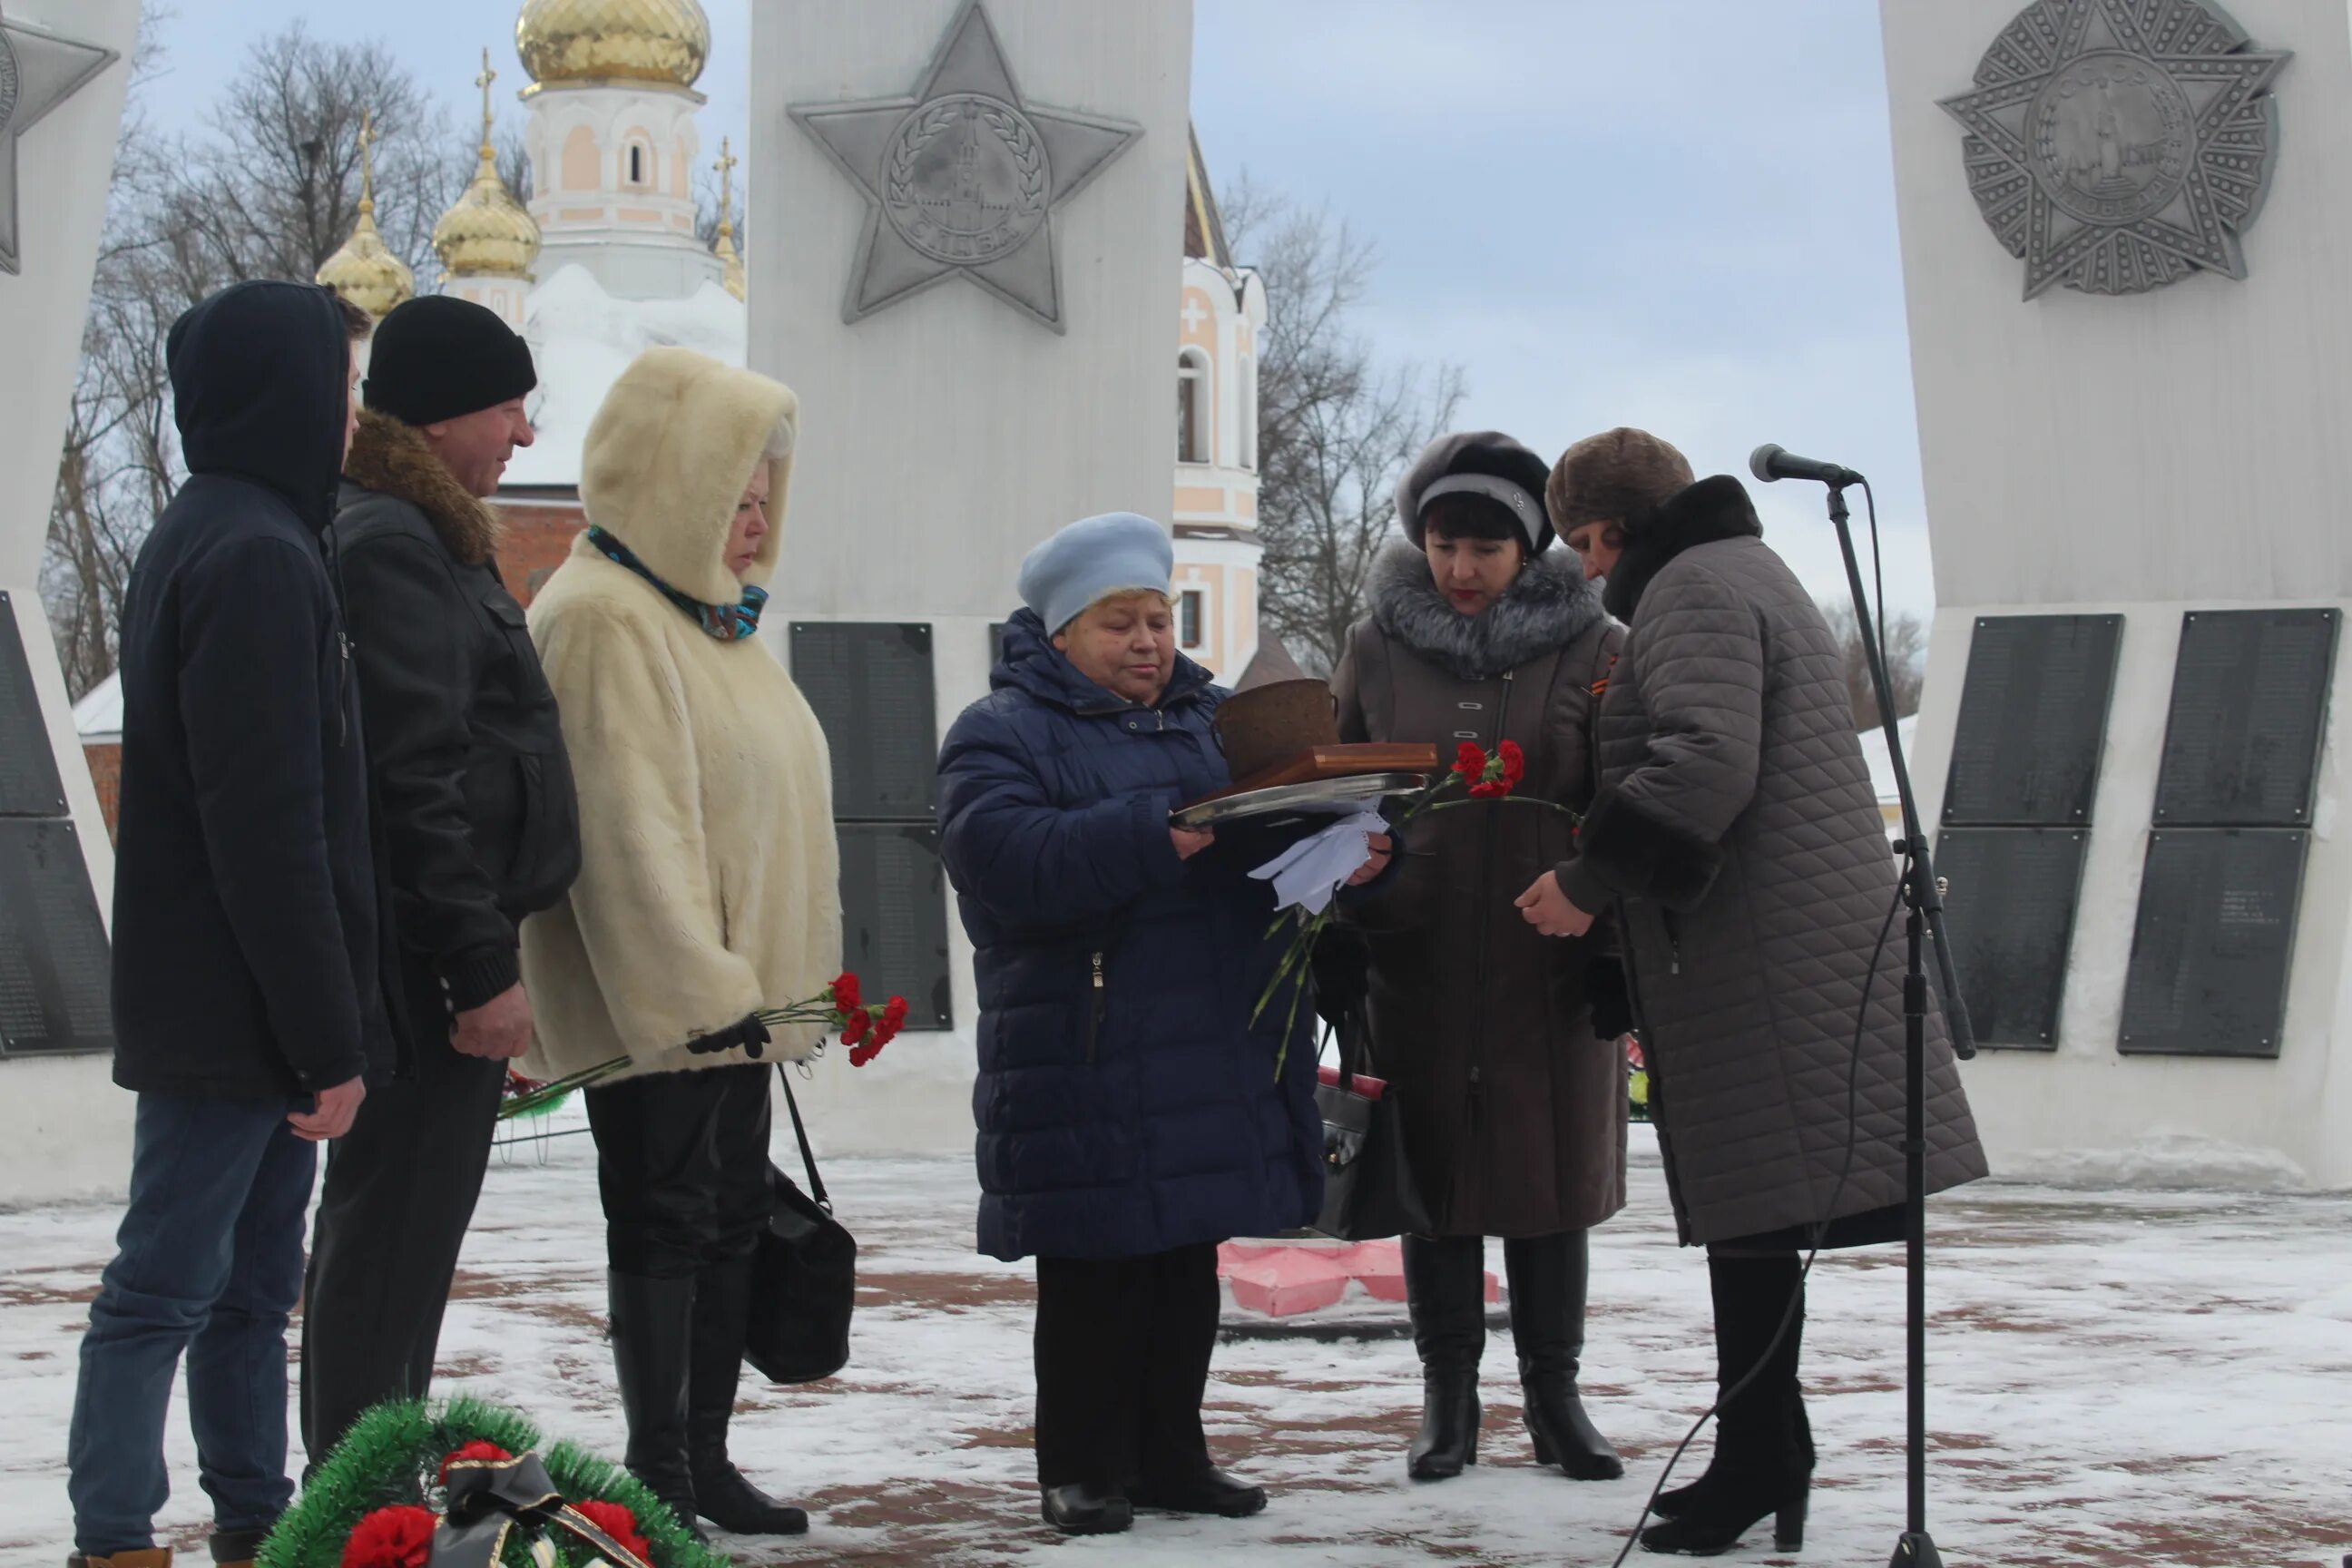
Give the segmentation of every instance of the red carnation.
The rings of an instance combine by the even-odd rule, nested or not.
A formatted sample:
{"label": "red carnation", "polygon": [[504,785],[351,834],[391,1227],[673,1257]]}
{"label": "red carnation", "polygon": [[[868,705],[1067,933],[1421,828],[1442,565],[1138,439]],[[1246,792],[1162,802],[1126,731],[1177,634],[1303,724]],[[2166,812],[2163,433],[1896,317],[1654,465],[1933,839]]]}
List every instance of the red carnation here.
{"label": "red carnation", "polygon": [[831,989],[835,1010],[845,1015],[854,1014],[859,1009],[862,1001],[858,978],[854,973],[845,973],[832,983]]}
{"label": "red carnation", "polygon": [[1498,752],[1501,766],[1501,780],[1507,788],[1516,788],[1525,775],[1525,761],[1522,748],[1515,742],[1505,740],[1499,743]]}
{"label": "red carnation", "polygon": [[909,1011],[909,1006],[904,996],[893,995],[884,1008],[883,1021],[892,1026],[893,1032],[904,1025]]}
{"label": "red carnation", "polygon": [[440,1485],[446,1486],[450,1468],[453,1465],[466,1461],[506,1462],[513,1457],[505,1450],[485,1440],[473,1440],[446,1457],[436,1477]]}
{"label": "red carnation", "polygon": [[840,1037],[844,1044],[854,1047],[866,1037],[873,1023],[871,1016],[861,1007],[851,1013],[846,1019]]}
{"label": "red carnation", "polygon": [[620,1503],[593,1500],[575,1504],[576,1510],[642,1562],[651,1563],[651,1547],[639,1530],[633,1511]]}
{"label": "red carnation", "polygon": [[413,1506],[390,1506],[363,1516],[347,1538],[341,1559],[341,1568],[425,1568],[438,1520],[429,1510]]}
{"label": "red carnation", "polygon": [[1458,748],[1456,760],[1453,771],[1467,780],[1475,780],[1486,768],[1486,757],[1484,750],[1473,742],[1465,741]]}
{"label": "red carnation", "polygon": [[880,1047],[874,1045],[854,1046],[849,1053],[849,1059],[853,1068],[861,1068],[870,1062],[878,1052]]}

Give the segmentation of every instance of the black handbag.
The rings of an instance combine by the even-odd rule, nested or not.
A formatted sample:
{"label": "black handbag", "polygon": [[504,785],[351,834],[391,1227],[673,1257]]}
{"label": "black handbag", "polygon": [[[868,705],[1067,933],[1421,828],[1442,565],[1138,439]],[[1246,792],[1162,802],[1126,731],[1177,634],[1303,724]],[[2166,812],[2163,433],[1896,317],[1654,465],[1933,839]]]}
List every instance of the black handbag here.
{"label": "black handbag", "polygon": [[753,1258],[751,1299],[743,1360],[772,1383],[787,1384],[819,1381],[836,1373],[848,1361],[850,1323],[855,1301],[856,1245],[851,1234],[836,1219],[815,1163],[783,1063],[777,1068],[810,1184],[805,1194],[771,1161],[767,1173],[774,1205]]}
{"label": "black handbag", "polygon": [[1344,1017],[1334,1032],[1339,1044],[1337,1073],[1319,1069],[1316,1097],[1324,1129],[1325,1190],[1323,1205],[1312,1229],[1344,1241],[1383,1239],[1407,1234],[1430,1234],[1435,1229],[1407,1156],[1401,1121],[1402,1108],[1396,1086],[1360,1077],[1366,1023],[1360,1011]]}

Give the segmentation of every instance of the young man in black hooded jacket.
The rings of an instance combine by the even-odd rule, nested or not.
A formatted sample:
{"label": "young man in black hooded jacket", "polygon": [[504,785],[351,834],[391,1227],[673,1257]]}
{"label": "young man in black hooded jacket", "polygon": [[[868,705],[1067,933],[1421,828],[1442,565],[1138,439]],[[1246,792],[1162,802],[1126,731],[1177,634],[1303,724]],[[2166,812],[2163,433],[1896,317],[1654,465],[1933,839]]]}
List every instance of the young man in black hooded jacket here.
{"label": "young man in black hooded jacket", "polygon": [[302,1238],[318,1143],[347,1131],[372,1079],[395,1067],[395,1040],[381,986],[383,930],[362,737],[332,566],[321,545],[352,424],[353,360],[367,318],[314,286],[264,282],[236,285],[184,314],[167,340],[175,415],[191,475],[140,550],[123,614],[121,660],[125,704],[113,928],[116,1083],[139,1094],[128,1206],[85,1333],[68,1446],[78,1568],[165,1568],[152,1521],[169,1494],[163,1437],[172,1386],[184,1351],[203,1483],[215,1506],[214,1560],[246,1563],[288,1502],[285,1330],[302,1285]]}
{"label": "young man in black hooded jacket", "polygon": [[377,328],[331,537],[341,563],[375,790],[393,864],[391,885],[412,1077],[383,1088],[331,1151],[313,1246],[302,1339],[301,1418],[311,1464],[322,1463],[353,1421],[377,1402],[427,1394],[446,1299],[488,1163],[509,1063],[530,1044],[532,1012],[519,978],[518,922],[561,899],[580,868],[577,808],[555,703],[518,604],[496,565],[497,526],[487,504],[514,448],[533,440],[525,398],[537,384],[530,348],[493,310],[450,296],[424,296],[399,305]]}

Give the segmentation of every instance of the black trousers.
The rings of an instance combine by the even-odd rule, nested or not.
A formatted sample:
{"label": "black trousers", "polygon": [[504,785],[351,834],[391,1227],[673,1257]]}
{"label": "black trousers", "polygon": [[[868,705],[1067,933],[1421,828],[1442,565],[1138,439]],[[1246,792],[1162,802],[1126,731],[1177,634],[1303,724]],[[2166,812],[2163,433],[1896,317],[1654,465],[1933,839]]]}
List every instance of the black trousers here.
{"label": "black trousers", "polygon": [[772,1212],[767,1173],[770,1131],[770,1068],[746,1065],[653,1075],[584,1091],[584,1100],[599,1157],[598,1187],[606,1218],[608,1263],[614,1273],[656,1279],[691,1279],[700,1268],[751,1257]]}
{"label": "black trousers", "polygon": [[1035,1447],[1040,1487],[1080,1484],[1117,1490],[1138,1481],[1187,1479],[1210,1465],[1200,1410],[1221,1315],[1216,1247],[1213,1242],[1132,1258],[1108,1260],[1037,1259],[1038,1300],[1034,1341],[1037,1400]]}
{"label": "black trousers", "polygon": [[508,1064],[462,1055],[442,1041],[417,1051],[416,1076],[370,1090],[349,1134],[331,1144],[308,1271],[301,1339],[300,1415],[305,1446],[312,1464],[322,1463],[352,1422],[379,1401],[425,1397],[429,1388],[443,1317],[464,1238],[482,1187]]}

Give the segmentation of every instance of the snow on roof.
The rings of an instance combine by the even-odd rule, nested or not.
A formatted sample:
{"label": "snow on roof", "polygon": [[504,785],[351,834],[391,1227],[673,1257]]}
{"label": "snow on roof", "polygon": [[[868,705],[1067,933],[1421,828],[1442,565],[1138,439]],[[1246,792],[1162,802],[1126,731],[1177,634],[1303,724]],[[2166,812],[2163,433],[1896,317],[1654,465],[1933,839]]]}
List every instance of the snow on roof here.
{"label": "snow on roof", "polygon": [[122,721],[123,706],[120,675],[116,673],[109,676],[74,705],[73,715],[78,734],[85,742],[113,739],[120,736]]}
{"label": "snow on roof", "polygon": [[[1883,729],[1874,728],[1860,733],[1860,740],[1869,769],[1875,798],[1883,805],[1895,802],[1898,793],[1890,754]],[[1916,714],[1898,721],[1897,729],[1901,738],[1906,763],[1914,763],[1917,721]]]}
{"label": "snow on roof", "polygon": [[531,347],[540,381],[532,412],[538,437],[532,447],[516,451],[503,478],[505,487],[576,487],[581,474],[583,447],[591,422],[614,383],[640,353],[653,346],[681,346],[740,366],[748,360],[747,307],[715,282],[707,281],[685,300],[633,300],[614,297],[584,268],[570,263],[533,289],[527,303],[525,335]]}

